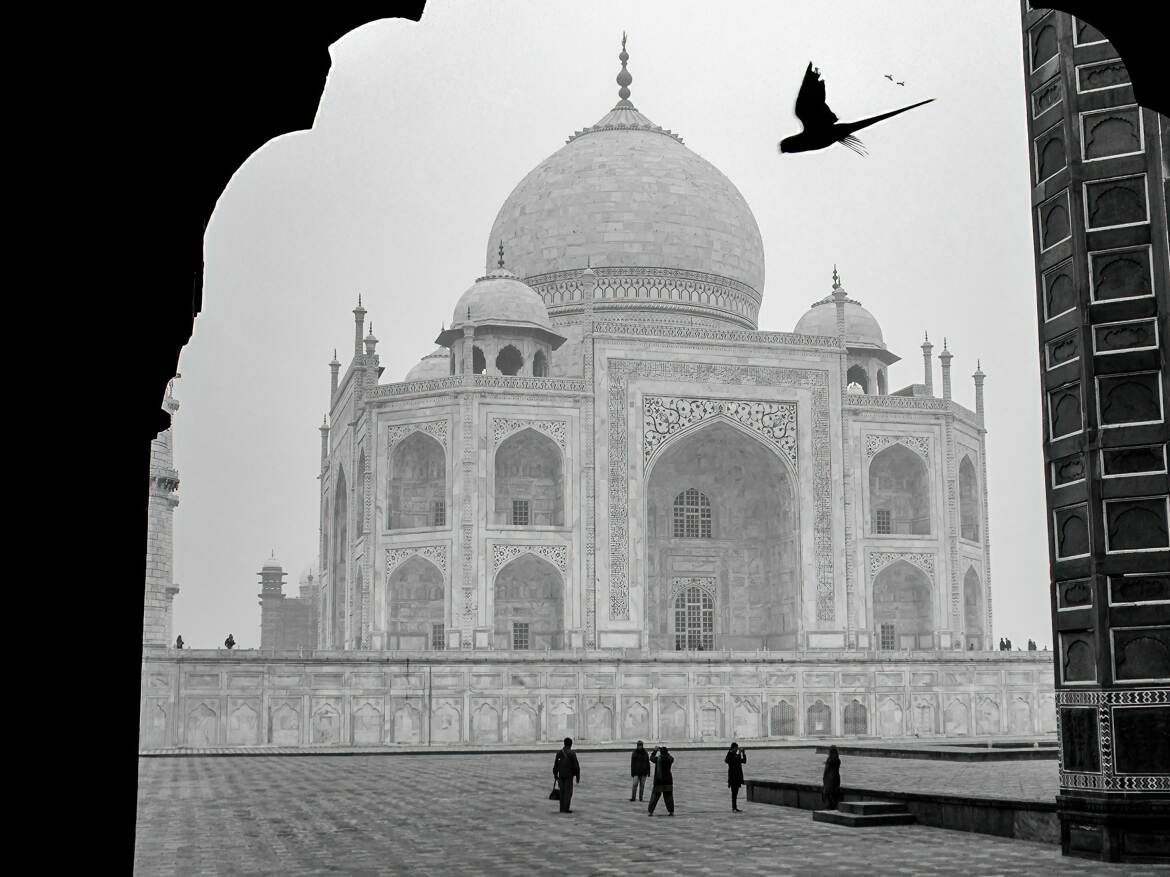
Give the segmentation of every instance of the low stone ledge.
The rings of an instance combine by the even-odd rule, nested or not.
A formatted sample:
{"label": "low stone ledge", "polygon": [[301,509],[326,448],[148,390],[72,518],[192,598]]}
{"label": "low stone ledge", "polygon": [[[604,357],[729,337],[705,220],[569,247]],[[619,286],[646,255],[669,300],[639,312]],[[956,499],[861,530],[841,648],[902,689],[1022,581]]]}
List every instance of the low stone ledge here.
{"label": "low stone ledge", "polygon": [[[921,825],[1055,844],[1060,844],[1060,825],[1055,801],[1029,801],[1016,799],[956,796],[849,787],[842,787],[842,801],[889,801],[903,803]],[[823,809],[820,784],[750,780],[746,784],[748,801],[815,810]]]}

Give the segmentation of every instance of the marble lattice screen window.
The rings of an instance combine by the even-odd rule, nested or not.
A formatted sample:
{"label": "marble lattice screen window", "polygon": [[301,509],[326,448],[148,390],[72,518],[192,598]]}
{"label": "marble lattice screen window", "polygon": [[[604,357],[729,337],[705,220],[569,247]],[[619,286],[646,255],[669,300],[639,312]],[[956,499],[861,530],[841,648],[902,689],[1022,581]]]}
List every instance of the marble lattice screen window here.
{"label": "marble lattice screen window", "polygon": [[675,603],[675,650],[714,650],[714,603],[710,595],[702,588],[692,587],[679,595]]}
{"label": "marble lattice screen window", "polygon": [[876,534],[889,534],[892,532],[891,525],[891,512],[887,509],[875,509],[874,530]]}
{"label": "marble lattice screen window", "polygon": [[896,646],[895,627],[893,623],[882,623],[880,626],[880,648],[883,650],[894,650]]}
{"label": "marble lattice screen window", "polygon": [[435,500],[432,504],[431,525],[435,527],[442,527],[446,525],[445,500]]}
{"label": "marble lattice screen window", "polygon": [[529,623],[525,622],[514,622],[512,626],[512,648],[515,650],[525,650],[529,649]]}
{"label": "marble lattice screen window", "polygon": [[712,520],[710,499],[695,488],[689,488],[676,496],[673,507],[673,537],[678,538],[712,538]]}
{"label": "marble lattice screen window", "polygon": [[528,526],[530,521],[530,502],[527,500],[512,500],[511,524],[514,526]]}
{"label": "marble lattice screen window", "polygon": [[445,628],[444,624],[438,623],[432,624],[431,637],[431,648],[434,650],[441,650],[445,649]]}

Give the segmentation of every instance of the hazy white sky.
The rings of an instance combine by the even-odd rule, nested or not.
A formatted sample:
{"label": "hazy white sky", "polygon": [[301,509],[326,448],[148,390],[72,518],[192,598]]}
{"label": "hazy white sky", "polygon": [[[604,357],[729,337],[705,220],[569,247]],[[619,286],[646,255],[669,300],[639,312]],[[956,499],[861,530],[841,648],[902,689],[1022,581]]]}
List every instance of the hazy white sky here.
{"label": "hazy white sky", "polygon": [[[996,636],[1050,643],[1037,344],[1019,8],[1017,0],[735,3],[715,19],[707,2],[428,1],[421,23],[386,19],[353,31],[332,46],[332,66],[313,129],[270,141],[239,169],[217,205],[207,232],[204,307],[180,362],[174,455],[182,480],[175,520],[175,630],[192,647],[215,647],[230,630],[243,648],[259,646],[258,569],[274,548],[292,585],[317,559],[319,426],[328,407],[329,361],[336,346],[344,368],[352,349],[353,309],[359,291],[374,327],[387,381],[397,381],[427,352],[459,296],[484,270],[487,238],[497,211],[514,186],[576,130],[596,122],[616,103],[621,32],[628,31],[633,103],[654,122],[674,131],[735,183],[755,213],[765,245],[766,277],[759,328],[788,332],[811,303],[829,293],[834,262],[849,293],[878,317],[888,347],[904,359],[891,368],[890,389],[922,381],[922,331],[952,350],[955,400],[973,409],[976,357],[986,373],[993,607]],[[791,108],[808,61],[821,69],[830,107],[843,120],[859,119],[930,97],[937,101],[861,132],[868,159],[839,146],[814,154],[777,155],[776,141],[800,130]]]}

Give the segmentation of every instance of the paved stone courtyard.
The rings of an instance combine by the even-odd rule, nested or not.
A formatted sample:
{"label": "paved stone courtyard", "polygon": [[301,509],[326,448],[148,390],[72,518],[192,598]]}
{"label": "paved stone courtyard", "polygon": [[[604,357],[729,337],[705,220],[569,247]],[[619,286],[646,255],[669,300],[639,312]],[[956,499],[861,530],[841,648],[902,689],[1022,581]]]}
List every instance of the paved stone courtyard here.
{"label": "paved stone courtyard", "polygon": [[[562,815],[549,799],[553,753],[509,753],[140,758],[135,875],[538,875],[548,873],[579,875],[737,874],[752,875],[990,875],[1168,874],[1170,869],[1151,866],[1113,866],[1062,857],[1057,846],[919,826],[854,829],[813,822],[809,811],[743,802],[743,814],[731,813],[722,750],[676,751],[676,817],[667,817],[661,803],[653,819],[647,818],[645,804],[629,803],[628,754],[581,751],[582,783],[573,798],[573,815]],[[1056,789],[1056,762],[962,763],[854,757],[843,758],[843,784],[1050,800]],[[749,749],[745,778],[818,782],[823,758],[811,750]]]}

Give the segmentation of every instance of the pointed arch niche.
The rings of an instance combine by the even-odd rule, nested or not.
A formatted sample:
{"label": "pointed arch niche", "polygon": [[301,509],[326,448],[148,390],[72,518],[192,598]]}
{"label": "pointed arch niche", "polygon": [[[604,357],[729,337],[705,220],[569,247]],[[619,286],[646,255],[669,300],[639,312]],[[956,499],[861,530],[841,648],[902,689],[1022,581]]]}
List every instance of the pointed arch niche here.
{"label": "pointed arch niche", "polygon": [[411,529],[447,526],[447,501],[446,456],[443,446],[434,436],[415,430],[394,445],[390,453],[389,478],[387,501],[387,530]]}
{"label": "pointed arch niche", "polygon": [[870,462],[868,479],[870,513],[868,523],[869,533],[873,535],[899,534],[929,536],[931,532],[930,478],[925,460],[919,454],[900,442],[895,442],[875,454]]}
{"label": "pointed arch niche", "polygon": [[968,650],[981,650],[985,649],[984,636],[984,600],[980,578],[974,566],[970,566],[966,572],[963,582],[964,627]]}
{"label": "pointed arch niche", "polygon": [[[800,608],[800,534],[795,481],[788,460],[761,436],[717,417],[704,424],[669,437],[655,452],[646,478],[645,531],[647,535],[645,618],[650,649],[673,650],[693,642],[717,649],[794,648]],[[696,625],[688,624],[686,636],[678,637],[679,595],[697,575],[712,592],[712,630],[709,638],[702,634],[702,598],[693,604]]]}
{"label": "pointed arch niche", "polygon": [[338,467],[334,491],[332,535],[333,539],[330,591],[330,635],[329,646],[335,649],[344,648],[345,624],[345,607],[347,588],[348,526],[348,497],[346,477],[343,467]]}
{"label": "pointed arch niche", "polygon": [[961,538],[976,542],[980,542],[980,521],[978,491],[978,482],[975,468],[970,455],[964,455],[959,466],[960,533]]}
{"label": "pointed arch niche", "polygon": [[539,527],[544,526],[560,527],[564,525],[564,492],[563,459],[560,447],[551,437],[533,428],[524,428],[504,439],[496,450],[494,458],[494,487],[493,524],[499,526]]}
{"label": "pointed arch niche", "polygon": [[932,582],[923,569],[905,560],[897,560],[880,570],[873,580],[872,603],[873,620],[877,642],[885,649],[933,649]]}
{"label": "pointed arch niche", "polygon": [[435,625],[444,626],[446,614],[445,607],[446,579],[444,572],[431,560],[419,554],[415,554],[393,568],[387,579],[387,630],[391,648],[422,650],[429,648]]}
{"label": "pointed arch niche", "polygon": [[505,564],[495,576],[493,622],[494,647],[498,649],[511,649],[519,643],[522,648],[538,650],[563,648],[564,638],[564,580],[559,570],[547,560],[532,553],[525,553]]}

